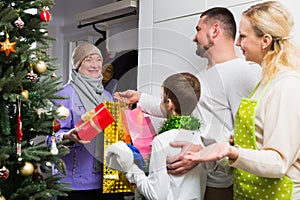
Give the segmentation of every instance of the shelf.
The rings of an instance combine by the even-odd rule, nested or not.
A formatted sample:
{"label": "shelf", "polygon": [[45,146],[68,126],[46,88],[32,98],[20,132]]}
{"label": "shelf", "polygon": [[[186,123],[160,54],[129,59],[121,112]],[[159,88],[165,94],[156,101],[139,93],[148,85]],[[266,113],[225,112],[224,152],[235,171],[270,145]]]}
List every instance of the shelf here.
{"label": "shelf", "polygon": [[137,10],[138,4],[137,0],[123,0],[112,3],[99,7],[82,12],[76,15],[75,16],[76,20],[80,22],[79,23],[81,27],[77,27],[80,28],[87,25],[91,25],[95,22],[99,23],[106,26],[110,24],[117,23],[119,23],[123,21],[127,21],[135,19],[137,19]]}

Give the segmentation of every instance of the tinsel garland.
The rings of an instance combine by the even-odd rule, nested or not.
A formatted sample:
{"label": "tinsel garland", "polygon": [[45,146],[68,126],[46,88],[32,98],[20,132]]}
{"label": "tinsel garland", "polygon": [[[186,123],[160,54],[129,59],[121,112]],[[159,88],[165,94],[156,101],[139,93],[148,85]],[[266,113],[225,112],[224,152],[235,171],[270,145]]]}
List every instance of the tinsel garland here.
{"label": "tinsel garland", "polygon": [[158,133],[159,134],[172,129],[178,129],[195,130],[199,130],[201,126],[201,124],[200,120],[193,116],[172,116],[165,121],[161,129]]}

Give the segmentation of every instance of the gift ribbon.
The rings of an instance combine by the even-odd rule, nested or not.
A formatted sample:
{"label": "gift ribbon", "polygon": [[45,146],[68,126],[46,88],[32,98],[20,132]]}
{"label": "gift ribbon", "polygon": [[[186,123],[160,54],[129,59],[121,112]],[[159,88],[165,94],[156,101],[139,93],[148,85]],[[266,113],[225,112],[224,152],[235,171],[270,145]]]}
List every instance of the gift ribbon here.
{"label": "gift ribbon", "polygon": [[[103,130],[97,126],[93,120],[93,116],[96,114],[100,113],[105,107],[103,107],[105,106],[101,107],[96,113],[94,109],[86,112],[84,115],[82,115],[81,119],[84,121],[90,121],[91,126],[98,132],[100,132]],[[79,128],[80,131],[81,127],[86,123],[81,124],[78,128]]]}
{"label": "gift ribbon", "polygon": [[99,132],[103,131],[96,125],[92,119],[90,121],[91,126],[98,132]]}
{"label": "gift ribbon", "polygon": [[87,111],[84,115],[83,114],[81,118],[84,122],[85,121],[91,120],[93,116],[95,113],[95,111],[93,110],[89,110],[91,111]]}

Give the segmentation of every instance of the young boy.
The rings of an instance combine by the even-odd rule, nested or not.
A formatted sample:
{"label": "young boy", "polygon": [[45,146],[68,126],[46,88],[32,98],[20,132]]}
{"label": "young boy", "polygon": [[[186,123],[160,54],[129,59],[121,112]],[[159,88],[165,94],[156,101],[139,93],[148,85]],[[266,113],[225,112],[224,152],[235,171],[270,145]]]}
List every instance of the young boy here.
{"label": "young boy", "polygon": [[106,157],[108,166],[127,173],[125,174],[130,183],[135,183],[139,192],[145,197],[150,200],[172,200],[176,199],[193,200],[198,200],[203,199],[206,177],[206,168],[200,164],[192,170],[185,174],[180,176],[174,176],[167,173],[167,169],[166,162],[167,156],[179,154],[181,150],[180,148],[173,148],[168,144],[175,140],[181,141],[184,140],[196,144],[201,144],[199,129],[201,125],[200,121],[191,115],[199,100],[200,96],[200,82],[195,76],[189,73],[178,73],[172,75],[165,79],[162,85],[162,98],[160,106],[167,119],[158,134],[154,139],[152,143],[152,150],[149,167],[149,173],[147,177],[143,170],[139,169],[133,162],[132,154],[124,142],[119,142],[107,148]]}

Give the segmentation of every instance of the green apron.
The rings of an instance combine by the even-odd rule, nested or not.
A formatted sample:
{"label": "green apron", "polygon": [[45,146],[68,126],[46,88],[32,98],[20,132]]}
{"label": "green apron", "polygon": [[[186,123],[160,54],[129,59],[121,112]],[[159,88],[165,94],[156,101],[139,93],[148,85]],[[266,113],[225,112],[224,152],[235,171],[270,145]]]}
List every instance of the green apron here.
{"label": "green apron", "polygon": [[[245,200],[249,199],[260,200],[258,199],[267,200],[288,200],[292,199],[293,185],[294,183],[286,176],[279,178],[270,178],[260,177],[242,170],[240,169],[234,168],[233,172],[234,178],[234,200]],[[242,98],[235,118],[234,133],[234,144],[239,146],[243,148],[250,149],[258,150],[256,143],[255,128],[255,122],[256,110],[258,105],[268,86],[267,84],[258,100],[250,99],[256,90],[259,84],[255,88],[251,93],[248,98]]]}

